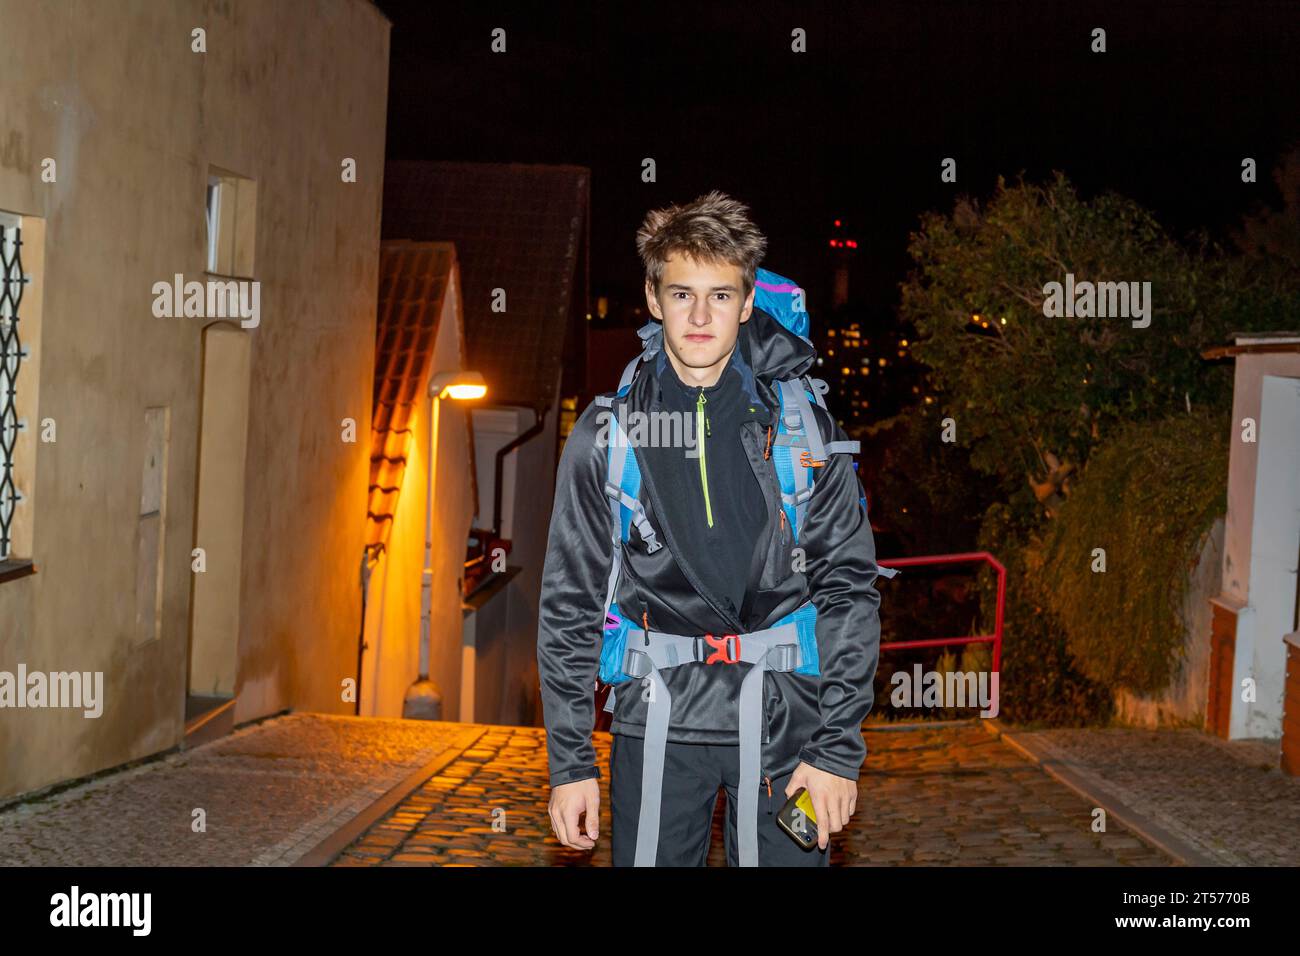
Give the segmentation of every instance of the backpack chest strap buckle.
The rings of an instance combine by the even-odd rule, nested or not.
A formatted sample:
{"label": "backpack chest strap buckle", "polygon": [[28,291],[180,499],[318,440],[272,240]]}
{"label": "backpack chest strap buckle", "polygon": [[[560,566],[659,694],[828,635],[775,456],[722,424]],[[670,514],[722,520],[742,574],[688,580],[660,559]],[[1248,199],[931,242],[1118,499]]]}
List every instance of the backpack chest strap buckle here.
{"label": "backpack chest strap buckle", "polygon": [[[725,634],[719,637],[707,633],[700,639],[715,649],[714,653],[703,659],[706,664],[713,664],[717,663],[734,664],[739,662],[741,653],[741,643],[738,634]],[[696,653],[697,659],[700,659],[700,654]]]}

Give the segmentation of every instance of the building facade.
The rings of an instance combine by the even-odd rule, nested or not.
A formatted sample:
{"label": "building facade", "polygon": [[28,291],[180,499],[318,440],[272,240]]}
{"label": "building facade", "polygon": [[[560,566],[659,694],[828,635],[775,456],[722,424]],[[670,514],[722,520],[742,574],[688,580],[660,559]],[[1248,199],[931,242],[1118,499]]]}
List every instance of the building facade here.
{"label": "building facade", "polygon": [[9,355],[0,391],[10,393],[3,454],[14,483],[0,490],[6,542],[0,562],[0,799],[170,750],[208,731],[289,709],[351,713],[346,686],[355,679],[362,598],[359,569],[364,546],[390,23],[366,0],[327,0],[310,8],[251,0],[44,4],[0,0],[0,219],[10,251],[21,237],[21,263],[5,255],[3,336]]}

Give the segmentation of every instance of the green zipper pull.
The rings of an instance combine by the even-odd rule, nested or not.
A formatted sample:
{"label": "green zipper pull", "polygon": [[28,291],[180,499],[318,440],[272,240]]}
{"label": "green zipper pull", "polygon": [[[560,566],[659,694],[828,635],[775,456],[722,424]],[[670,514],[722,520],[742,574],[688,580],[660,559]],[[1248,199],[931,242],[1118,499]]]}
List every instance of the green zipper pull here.
{"label": "green zipper pull", "polygon": [[696,415],[696,433],[699,438],[700,446],[699,463],[708,525],[711,529],[713,525],[708,489],[705,453],[705,445],[704,436],[708,435],[708,426],[704,411],[705,398],[701,387],[697,400]]}

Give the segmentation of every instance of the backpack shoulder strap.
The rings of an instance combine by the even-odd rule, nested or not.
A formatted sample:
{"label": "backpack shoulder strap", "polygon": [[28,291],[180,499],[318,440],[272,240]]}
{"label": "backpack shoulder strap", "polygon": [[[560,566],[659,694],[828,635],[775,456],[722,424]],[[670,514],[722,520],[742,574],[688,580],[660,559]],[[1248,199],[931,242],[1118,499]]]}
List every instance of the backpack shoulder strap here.
{"label": "backpack shoulder strap", "polygon": [[802,418],[799,413],[794,395],[799,388],[798,380],[776,381],[779,404],[776,433],[771,452],[781,489],[782,504],[796,544],[812,488],[811,467],[806,467],[794,458],[792,449],[805,444]]}
{"label": "backpack shoulder strap", "polygon": [[[860,441],[836,440],[824,441],[808,396],[829,415],[829,411],[822,397],[828,388],[824,380],[805,377],[776,382],[780,404],[777,434],[774,440],[772,452],[782,489],[782,501],[796,541],[814,485],[814,469],[824,463],[831,454],[857,454],[860,450]],[[791,450],[795,448],[803,449],[796,461]]]}
{"label": "backpack shoulder strap", "polygon": [[635,524],[650,553],[657,551],[662,545],[649,521],[639,495],[641,480],[640,467],[618,414],[626,407],[626,401],[611,401],[609,437],[606,450],[607,476],[604,490],[610,505],[613,545],[613,559],[608,580],[605,608],[607,614],[612,603],[623,561],[622,543],[628,539],[631,526]]}
{"label": "backpack shoulder strap", "polygon": [[635,524],[650,553],[657,551],[662,545],[649,521],[643,504],[639,499],[641,476],[639,464],[619,416],[626,407],[626,402],[618,402],[611,412],[610,442],[607,449],[607,477],[605,491],[610,500],[611,510],[618,538],[625,542],[628,538],[631,524]]}
{"label": "backpack shoulder strap", "polygon": [[[824,400],[824,396],[829,390],[829,384],[824,380],[805,375],[804,380],[807,384],[815,402],[826,414],[829,420],[831,416],[830,410]],[[860,440],[832,440],[828,441],[823,440],[823,446],[827,455],[842,453],[851,454],[860,454]]]}

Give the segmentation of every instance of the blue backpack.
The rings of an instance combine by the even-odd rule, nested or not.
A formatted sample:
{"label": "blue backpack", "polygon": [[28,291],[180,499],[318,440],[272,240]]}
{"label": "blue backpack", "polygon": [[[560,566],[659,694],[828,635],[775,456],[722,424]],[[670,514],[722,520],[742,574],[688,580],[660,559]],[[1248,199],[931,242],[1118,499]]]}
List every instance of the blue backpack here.
{"label": "blue backpack", "polygon": [[[796,543],[813,487],[816,468],[824,464],[829,454],[856,454],[861,450],[859,441],[823,441],[812,415],[811,401],[826,409],[823,397],[829,386],[822,380],[806,376],[776,383],[780,408],[777,428],[770,452],[781,488],[782,506]],[[616,685],[631,679],[622,668],[628,633],[636,623],[622,616],[614,599],[623,561],[623,546],[634,523],[650,554],[662,547],[638,497],[641,483],[639,464],[616,413],[610,415],[605,492],[610,501],[614,547],[605,603],[605,618],[598,680]],[[764,310],[787,329],[808,342],[809,318],[802,301],[803,290],[790,280],[760,267],[756,272],[755,306]],[[639,367],[662,349],[662,327],[653,319],[637,331],[643,342],[643,352],[627,364],[615,396],[596,396],[595,403],[616,412],[615,405],[626,398]],[[815,630],[816,608],[809,601],[770,626],[796,622],[802,662],[794,673],[819,675]],[[864,511],[868,505],[864,494],[859,500]],[[792,449],[803,449],[797,458]]]}

